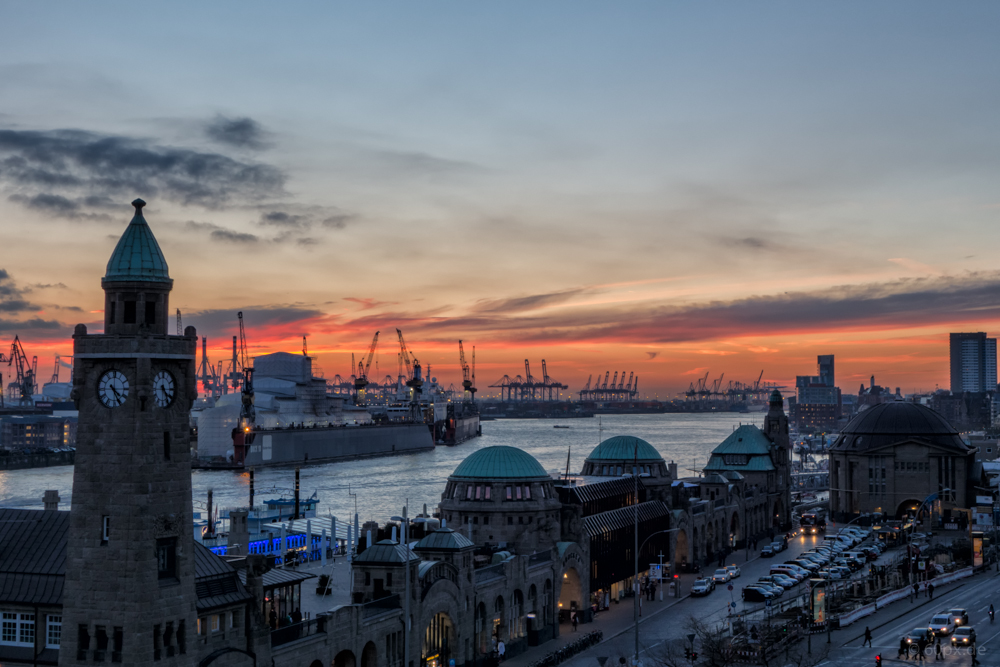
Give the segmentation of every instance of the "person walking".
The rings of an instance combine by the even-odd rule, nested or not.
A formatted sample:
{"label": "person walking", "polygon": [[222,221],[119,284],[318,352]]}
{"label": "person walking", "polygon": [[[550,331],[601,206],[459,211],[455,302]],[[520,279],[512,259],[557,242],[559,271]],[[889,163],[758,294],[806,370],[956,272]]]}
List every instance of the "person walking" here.
{"label": "person walking", "polygon": [[928,595],[929,599],[933,599],[934,590],[934,586],[931,582],[928,586]]}
{"label": "person walking", "polygon": [[943,656],[940,636],[937,636],[935,643],[935,660],[943,660]]}
{"label": "person walking", "polygon": [[905,637],[901,638],[897,658],[907,659],[909,650],[909,647],[906,641]]}
{"label": "person walking", "polygon": [[574,612],[572,616],[572,620],[573,632],[577,632],[578,621],[578,617],[576,613]]}
{"label": "person walking", "polygon": [[872,648],[872,634],[870,629],[867,625],[864,632],[864,639],[862,647],[867,643]]}
{"label": "person walking", "polygon": [[916,599],[919,593],[919,586],[916,582],[912,584],[912,588],[913,594],[911,598],[911,602]]}
{"label": "person walking", "polygon": [[504,661],[505,651],[505,645],[502,639],[498,643],[497,650],[500,662]]}
{"label": "person walking", "polygon": [[928,644],[927,639],[921,637],[918,641],[918,660],[923,661],[925,658],[925,652]]}

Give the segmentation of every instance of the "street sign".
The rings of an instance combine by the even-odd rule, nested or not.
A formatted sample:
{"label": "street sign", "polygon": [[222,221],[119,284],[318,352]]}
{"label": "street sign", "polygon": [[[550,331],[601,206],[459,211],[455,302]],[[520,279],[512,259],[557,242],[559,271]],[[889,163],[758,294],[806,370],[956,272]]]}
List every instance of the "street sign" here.
{"label": "street sign", "polygon": [[694,640],[696,635],[694,634],[687,634],[687,638],[689,642],[693,644],[693,640]]}
{"label": "street sign", "polygon": [[766,600],[765,603],[766,608],[771,606],[771,600]]}
{"label": "street sign", "polygon": [[734,588],[732,584],[730,583],[727,588],[728,588],[729,591],[733,591]]}
{"label": "street sign", "polygon": [[736,604],[734,600],[732,603],[731,601],[731,608],[735,609],[737,605]]}

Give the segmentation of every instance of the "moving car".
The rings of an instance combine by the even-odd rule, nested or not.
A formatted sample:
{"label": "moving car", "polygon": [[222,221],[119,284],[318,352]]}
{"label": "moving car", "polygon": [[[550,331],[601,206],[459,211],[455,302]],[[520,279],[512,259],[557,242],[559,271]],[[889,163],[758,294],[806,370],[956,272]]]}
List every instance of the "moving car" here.
{"label": "moving car", "polygon": [[969,624],[967,609],[961,608],[954,608],[940,613],[946,613],[952,616],[953,619],[956,626],[964,626]]}
{"label": "moving car", "polygon": [[947,636],[954,632],[956,627],[953,616],[948,613],[942,613],[934,616],[931,620],[928,629],[936,636]]}
{"label": "moving car", "polygon": [[933,634],[928,627],[923,628],[916,628],[910,631],[904,638],[906,643],[915,647],[922,638],[929,643],[933,641]]}
{"label": "moving car", "polygon": [[766,545],[761,549],[760,556],[763,557],[773,557],[775,553],[774,548],[770,545]]}
{"label": "moving car", "polygon": [[718,568],[715,572],[712,578],[716,583],[728,583],[732,577],[729,571],[725,568]]}
{"label": "moving car", "polygon": [[783,541],[774,541],[770,544],[775,553],[779,553],[785,550],[786,546]]}
{"label": "moving car", "polygon": [[705,596],[712,592],[716,587],[714,579],[706,579],[704,578],[696,580],[692,586],[691,593],[692,596]]}
{"label": "moving car", "polygon": [[741,570],[735,565],[730,565],[725,568],[730,574],[731,580],[741,576]]}
{"label": "moving car", "polygon": [[957,628],[951,637],[951,642],[952,646],[971,646],[976,640],[976,634],[975,629],[971,626],[964,625]]}

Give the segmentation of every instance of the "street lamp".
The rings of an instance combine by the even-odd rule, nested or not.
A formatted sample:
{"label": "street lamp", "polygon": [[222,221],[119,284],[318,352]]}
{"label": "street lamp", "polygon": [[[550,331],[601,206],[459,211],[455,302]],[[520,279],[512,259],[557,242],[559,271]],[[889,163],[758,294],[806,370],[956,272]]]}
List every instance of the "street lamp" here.
{"label": "street lamp", "polygon": [[402,516],[391,516],[390,520],[402,522],[403,532],[403,544],[405,548],[404,555],[404,596],[404,665],[408,667],[410,654],[410,633],[411,629],[410,616],[410,557],[409,559],[410,551],[408,535],[408,527],[410,523],[426,523],[428,519],[424,518],[407,519],[407,507],[404,505]]}

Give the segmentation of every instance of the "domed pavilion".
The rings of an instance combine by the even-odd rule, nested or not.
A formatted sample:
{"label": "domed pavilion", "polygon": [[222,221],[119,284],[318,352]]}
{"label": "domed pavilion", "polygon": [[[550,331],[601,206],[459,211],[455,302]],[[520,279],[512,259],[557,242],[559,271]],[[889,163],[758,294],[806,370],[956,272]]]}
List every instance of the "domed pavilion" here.
{"label": "domed pavilion", "polygon": [[947,513],[954,507],[968,507],[967,500],[982,466],[975,464],[974,449],[965,443],[955,428],[937,412],[920,404],[898,401],[878,404],[862,412],[849,422],[831,447],[830,508],[834,516],[844,521],[865,513],[876,512],[895,517],[912,516],[923,509],[926,500],[936,494],[927,504],[931,510]]}

